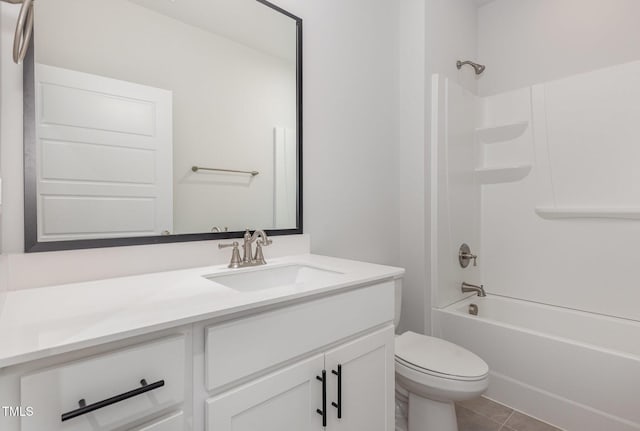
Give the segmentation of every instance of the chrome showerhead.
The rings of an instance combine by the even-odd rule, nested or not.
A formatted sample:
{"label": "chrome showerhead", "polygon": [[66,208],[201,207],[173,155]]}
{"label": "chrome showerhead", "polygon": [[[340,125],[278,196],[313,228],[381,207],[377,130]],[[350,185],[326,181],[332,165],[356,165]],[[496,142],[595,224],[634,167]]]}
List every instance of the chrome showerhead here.
{"label": "chrome showerhead", "polygon": [[485,71],[486,67],[487,66],[483,65],[470,61],[457,61],[456,65],[459,70],[461,69],[463,65],[469,65],[474,68],[476,75],[480,75],[481,74]]}

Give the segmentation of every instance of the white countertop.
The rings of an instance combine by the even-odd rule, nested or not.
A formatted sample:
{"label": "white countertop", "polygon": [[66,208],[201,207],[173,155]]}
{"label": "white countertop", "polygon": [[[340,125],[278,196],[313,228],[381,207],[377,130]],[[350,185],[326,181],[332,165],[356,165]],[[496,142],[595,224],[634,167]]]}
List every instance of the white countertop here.
{"label": "white countertop", "polygon": [[[8,292],[0,316],[0,368],[50,356],[186,324],[243,313],[318,295],[328,294],[354,286],[403,276],[404,269],[308,254],[271,259],[266,266],[231,270],[221,265],[54,286]],[[248,292],[239,292],[202,277],[217,274],[251,271],[291,264],[301,264],[339,272],[330,282],[311,282]]]}

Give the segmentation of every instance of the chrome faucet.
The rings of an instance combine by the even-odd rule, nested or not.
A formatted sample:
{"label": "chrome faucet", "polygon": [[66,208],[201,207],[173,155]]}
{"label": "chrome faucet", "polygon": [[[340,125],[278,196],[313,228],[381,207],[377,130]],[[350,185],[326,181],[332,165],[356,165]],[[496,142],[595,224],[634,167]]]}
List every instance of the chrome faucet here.
{"label": "chrome faucet", "polygon": [[478,297],[486,297],[486,293],[483,285],[478,286],[464,282],[463,282],[461,286],[461,289],[463,293],[465,293],[476,292]]}
{"label": "chrome faucet", "polygon": [[[241,260],[238,248],[239,246],[238,242],[234,241],[233,243],[225,244],[219,244],[220,249],[229,247],[233,247],[231,260],[228,266],[230,268],[237,268],[261,265],[266,264],[262,249],[263,246],[267,246],[272,244],[272,240],[268,238],[267,234],[262,230],[256,230],[252,236],[248,228],[243,237],[243,256]],[[253,253],[252,246],[255,241],[256,247],[255,253]]]}

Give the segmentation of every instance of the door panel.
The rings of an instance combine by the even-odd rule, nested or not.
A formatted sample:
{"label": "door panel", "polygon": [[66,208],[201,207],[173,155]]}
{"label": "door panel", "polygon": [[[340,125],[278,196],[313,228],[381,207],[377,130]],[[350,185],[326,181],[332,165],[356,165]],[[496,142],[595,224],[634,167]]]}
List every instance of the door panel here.
{"label": "door panel", "polygon": [[[346,431],[364,430],[371,431],[392,431],[394,427],[394,333],[393,325],[372,334],[353,341],[327,353],[325,360],[328,379],[328,429],[335,431],[341,430]],[[331,404],[338,403],[338,376],[334,372],[338,372],[338,364],[341,370],[341,418],[337,418],[338,408]]]}
{"label": "door panel", "polygon": [[131,236],[151,236],[173,231],[173,198],[172,95],[170,91],[70,70],[38,64],[36,68],[36,86],[38,230],[38,241],[48,241]]}
{"label": "door panel", "polygon": [[322,417],[315,411],[322,408],[322,383],[315,378],[321,374],[324,367],[324,355],[318,355],[309,359],[215,397],[207,401],[207,421],[206,430],[211,431],[315,431],[322,430]]}

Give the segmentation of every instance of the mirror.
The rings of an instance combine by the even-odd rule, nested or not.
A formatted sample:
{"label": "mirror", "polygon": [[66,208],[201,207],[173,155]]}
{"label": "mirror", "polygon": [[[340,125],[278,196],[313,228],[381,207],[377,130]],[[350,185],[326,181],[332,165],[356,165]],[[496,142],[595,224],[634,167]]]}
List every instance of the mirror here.
{"label": "mirror", "polygon": [[271,235],[301,233],[301,20],[264,0],[58,0],[37,2],[34,7],[35,27],[32,54],[25,63],[25,251],[42,251],[241,237],[245,228],[264,229]]}

